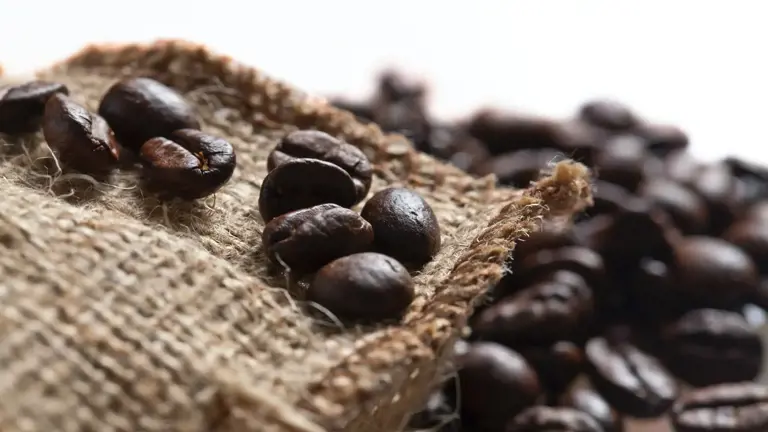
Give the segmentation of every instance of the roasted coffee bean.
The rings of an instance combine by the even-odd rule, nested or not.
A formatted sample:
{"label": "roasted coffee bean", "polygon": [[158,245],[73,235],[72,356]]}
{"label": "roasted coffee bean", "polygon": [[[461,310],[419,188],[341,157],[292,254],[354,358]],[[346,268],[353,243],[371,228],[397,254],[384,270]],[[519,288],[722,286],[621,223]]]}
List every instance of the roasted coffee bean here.
{"label": "roasted coffee bean", "polygon": [[758,283],[757,271],[750,257],[739,248],[723,240],[709,237],[693,236],[682,239],[675,247],[676,278],[677,282],[673,285],[675,289],[688,298],[693,304],[705,307],[727,307],[745,299],[756,291]]}
{"label": "roasted coffee bean", "polygon": [[388,188],[378,192],[369,199],[362,210],[361,216],[373,226],[375,247],[380,252],[395,258],[406,265],[419,267],[431,260],[439,250],[441,243],[441,236],[438,221],[432,209],[426,201],[415,192],[404,188]]}
{"label": "roasted coffee bean", "polygon": [[512,186],[520,188],[528,187],[530,183],[540,178],[547,167],[561,159],[565,158],[562,154],[555,150],[549,149],[537,149],[533,150],[522,150],[497,156],[486,163],[484,167],[478,168],[481,175],[493,174],[497,177],[500,184]]}
{"label": "roasted coffee bean", "polygon": [[593,199],[594,203],[592,207],[586,209],[586,213],[591,216],[607,214],[613,214],[620,211],[623,211],[634,198],[628,190],[618,185],[599,180],[593,181]]}
{"label": "roasted coffee bean", "polygon": [[401,134],[408,138],[418,149],[425,149],[428,145],[432,126],[427,114],[424,110],[423,106],[417,101],[409,99],[405,99],[397,101],[377,101],[373,106],[373,119],[384,131]]}
{"label": "roasted coffee bean", "polygon": [[737,246],[747,253],[758,267],[762,274],[768,274],[768,220],[762,221],[758,219],[744,219],[731,226],[724,234],[723,238],[727,241]]}
{"label": "roasted coffee bean", "polygon": [[297,210],[313,207],[320,204],[331,203],[344,207],[351,207],[357,200],[357,194],[353,180],[346,171],[334,164],[314,159],[297,159],[283,163],[269,172],[262,182],[258,204],[260,213],[265,222],[269,222],[272,218]]}
{"label": "roasted coffee bean", "polygon": [[526,257],[513,268],[517,271],[517,277],[523,280],[529,280],[539,278],[543,275],[550,274],[558,270],[567,270],[582,276],[593,289],[600,289],[605,283],[606,271],[602,257],[596,252],[588,248],[579,246],[568,246],[554,249],[545,249],[532,254]]}
{"label": "roasted coffee bean", "polygon": [[197,199],[213,194],[227,183],[233,174],[236,164],[236,157],[232,145],[224,140],[194,129],[180,129],[171,133],[167,139],[161,137],[150,139],[141,147],[139,155],[145,167],[145,172],[151,185],[159,189],[162,194],[187,199]]}
{"label": "roasted coffee bean", "polygon": [[675,404],[671,413],[672,423],[676,432],[763,432],[768,430],[768,386],[755,383],[743,382],[713,386],[692,391],[680,398]]}
{"label": "roasted coffee bean", "polygon": [[44,112],[46,103],[53,94],[69,94],[68,88],[64,84],[42,81],[32,81],[24,84],[0,87],[0,133],[9,134],[33,133],[40,127]]}
{"label": "roasted coffee bean", "polygon": [[50,97],[46,104],[43,122],[43,134],[48,144],[57,154],[62,163],[85,173],[104,173],[115,167],[119,158],[119,151],[105,120],[99,116],[92,113],[62,93],[57,93]]}
{"label": "roasted coffee bean", "polygon": [[320,269],[307,290],[307,300],[317,303],[340,319],[352,321],[374,322],[399,318],[413,301],[415,293],[413,280],[407,270],[393,258],[378,253],[366,252],[351,255],[334,260]]}
{"label": "roasted coffee bean", "polygon": [[490,154],[483,143],[468,134],[461,128],[442,125],[433,125],[430,132],[427,148],[419,149],[437,157],[448,161],[459,168],[473,174],[478,174],[483,165],[490,159]]}
{"label": "roasted coffee bean", "polygon": [[743,191],[742,190],[743,200],[747,203],[751,203],[768,200],[768,168],[762,166],[736,157],[729,157],[724,160],[724,164],[729,167],[732,174],[741,183]]}
{"label": "roasted coffee bean", "polygon": [[578,116],[584,121],[601,128],[616,132],[626,131],[631,129],[638,124],[638,120],[636,116],[629,107],[615,100],[602,99],[589,101],[582,105],[579,109]]}
{"label": "roasted coffee bean", "polygon": [[623,432],[624,428],[623,420],[620,414],[610,406],[606,400],[591,388],[574,388],[562,397],[560,405],[578,410],[587,414],[597,421],[605,432]]}
{"label": "roasted coffee bean", "polygon": [[559,341],[549,345],[521,347],[520,352],[529,363],[535,369],[544,388],[551,394],[559,394],[570,385],[573,381],[584,369],[584,357],[581,348],[573,342],[567,341]]}
{"label": "roasted coffee bean", "polygon": [[681,129],[673,125],[657,124],[644,124],[638,128],[637,132],[646,142],[648,150],[653,153],[662,156],[668,155],[674,152],[683,150],[687,148],[689,144],[689,140],[687,134]]}
{"label": "roasted coffee bean", "polygon": [[493,110],[485,110],[479,112],[469,121],[468,130],[470,134],[486,144],[491,154],[500,154],[523,149],[534,149],[550,147],[556,147],[553,142],[553,137],[556,133],[558,123],[554,121],[540,117],[524,116]]}
{"label": "roasted coffee bean", "polygon": [[323,204],[289,213],[272,219],[265,227],[262,234],[262,243],[267,255],[274,264],[285,265],[293,272],[304,273],[313,271],[337,258],[365,251],[371,247],[373,242],[373,230],[370,224],[353,211],[333,204]]}
{"label": "roasted coffee bean", "polygon": [[692,184],[693,190],[702,197],[708,207],[709,221],[707,233],[711,235],[718,235],[732,223],[738,210],[738,199],[740,195],[739,184],[728,167],[722,164],[715,164],[702,168],[697,174]]}
{"label": "roasted coffee bean", "polygon": [[421,82],[404,75],[393,70],[389,70],[384,72],[379,76],[377,93],[377,97],[387,102],[399,102],[405,100],[421,100],[426,94],[426,86]]}
{"label": "roasted coffee bean", "polygon": [[664,174],[670,179],[684,185],[689,186],[693,185],[699,173],[703,170],[704,166],[692,156],[689,152],[683,151],[678,151],[671,154],[664,159]]}
{"label": "roasted coffee bean", "polygon": [[462,419],[466,422],[480,426],[479,430],[503,431],[506,424],[524,409],[535,404],[542,395],[540,384],[536,373],[519,353],[497,344],[485,342],[471,344],[469,350],[457,359]]}
{"label": "roasted coffee bean", "polygon": [[599,128],[582,121],[565,121],[557,124],[553,129],[551,142],[549,146],[561,152],[567,157],[590,166],[594,164],[595,156],[608,138],[610,134]]}
{"label": "roasted coffee bean", "polygon": [[645,168],[648,156],[645,150],[645,144],[640,138],[630,135],[620,135],[610,139],[596,157],[595,164],[595,171],[599,179],[621,186],[631,192],[635,192],[645,176]]}
{"label": "roasted coffee bean", "polygon": [[603,337],[597,337],[590,340],[585,347],[585,353],[589,368],[590,380],[598,391],[614,408],[623,413],[635,417],[642,418],[657,417],[667,411],[678,395],[678,388],[674,378],[662,365],[658,360],[645,353],[627,341],[618,341]]}
{"label": "roasted coffee bean", "polygon": [[523,344],[545,344],[563,340],[574,340],[590,317],[593,305],[592,294],[590,290],[553,281],[548,281],[536,284],[480,312],[473,326],[473,334],[479,339],[492,341],[513,347]]}
{"label": "roasted coffee bean", "polygon": [[98,112],[108,123],[113,130],[120,144],[127,148],[138,151],[147,140],[160,137],[170,139],[172,132],[182,129],[200,129],[200,125],[193,108],[179,93],[159,82],[149,78],[133,78],[116,83],[106,92],[101,101]]}
{"label": "roasted coffee bean", "polygon": [[662,333],[662,340],[665,346],[665,360],[670,370],[683,380],[695,386],[704,386],[728,382],[749,381],[755,379],[760,372],[763,361],[763,347],[758,331],[749,324],[742,315],[738,313],[714,309],[701,309],[689,312],[665,327]]}
{"label": "roasted coffee bean", "polygon": [[355,115],[358,120],[366,123],[372,121],[373,117],[373,111],[370,104],[361,102],[355,102],[343,99],[337,99],[339,98],[330,100],[330,104],[340,109],[348,111]]}
{"label": "roasted coffee bean", "polygon": [[580,411],[572,408],[566,407],[535,406],[528,408],[516,416],[509,424],[506,429],[506,432],[604,432],[603,428],[599,425],[597,421],[586,413]]}
{"label": "roasted coffee bean", "polygon": [[670,218],[678,229],[685,234],[702,234],[708,225],[707,206],[703,200],[689,189],[674,181],[660,178],[647,181],[642,188],[641,194],[656,208],[665,212]]}
{"label": "roasted coffee bean", "polygon": [[516,244],[512,254],[515,260],[520,261],[538,252],[548,249],[555,249],[568,246],[575,246],[577,242],[575,236],[570,227],[560,222],[545,220],[537,231],[532,232],[529,236],[519,240]]}

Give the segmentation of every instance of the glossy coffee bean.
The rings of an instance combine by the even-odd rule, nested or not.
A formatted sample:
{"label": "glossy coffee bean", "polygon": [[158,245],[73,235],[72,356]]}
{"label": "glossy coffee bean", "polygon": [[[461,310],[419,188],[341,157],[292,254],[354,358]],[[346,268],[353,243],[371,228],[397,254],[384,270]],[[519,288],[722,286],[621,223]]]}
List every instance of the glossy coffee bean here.
{"label": "glossy coffee bean", "polygon": [[318,304],[342,320],[372,322],[399,318],[413,301],[415,294],[413,281],[407,270],[393,258],[377,253],[366,252],[351,255],[337,259],[324,266],[318,271],[307,292],[307,300]]}
{"label": "glossy coffee bean", "polygon": [[595,170],[597,177],[604,181],[619,185],[632,192],[636,191],[645,176],[644,170],[648,156],[645,149],[645,144],[640,138],[630,135],[620,135],[610,139],[596,157],[595,164]]}
{"label": "glossy coffee bean", "polygon": [[672,422],[675,432],[762,432],[768,430],[768,387],[761,384],[747,382],[725,384],[694,390],[681,397],[675,404],[671,413]]}
{"label": "glossy coffee bean", "polygon": [[694,236],[682,239],[675,247],[676,277],[677,281],[673,287],[695,304],[703,306],[720,307],[726,307],[740,301],[754,293],[758,286],[757,269],[749,256],[739,248],[723,240],[709,237]]}
{"label": "glossy coffee bean", "polygon": [[617,212],[625,210],[628,204],[633,198],[632,194],[626,189],[618,185],[604,181],[597,180],[593,182],[593,206],[584,211],[590,216],[594,216],[606,214],[613,214]]}
{"label": "glossy coffee bean", "polygon": [[373,120],[378,125],[386,132],[397,133],[406,137],[419,149],[427,147],[432,125],[422,105],[416,101],[408,99],[396,101],[379,101],[373,105]]}
{"label": "glossy coffee bean", "polygon": [[752,203],[764,201],[768,198],[768,168],[758,164],[736,157],[729,157],[724,160],[724,164],[729,168],[733,176],[741,183],[742,195],[742,200],[746,203]]}
{"label": "glossy coffee bean", "polygon": [[768,220],[763,221],[756,219],[744,219],[731,226],[723,235],[723,239],[739,247],[750,256],[762,274],[768,274]]}
{"label": "glossy coffee bean", "polygon": [[643,185],[641,193],[655,208],[665,212],[670,218],[678,229],[685,234],[702,234],[708,225],[708,216],[706,204],[699,196],[681,184],[671,180],[660,178],[649,180]]}
{"label": "glossy coffee bean", "polygon": [[689,144],[689,139],[686,133],[678,127],[673,125],[647,123],[638,128],[637,132],[646,142],[648,150],[653,153],[661,156],[668,155],[674,152],[685,150]]}
{"label": "glossy coffee bean", "polygon": [[513,347],[523,344],[545,344],[563,340],[574,340],[591,315],[593,303],[591,290],[550,281],[536,284],[521,291],[480,312],[473,326],[473,335],[480,339],[492,341]]}
{"label": "glossy coffee bean", "polygon": [[337,165],[349,174],[354,183],[357,197],[356,203],[363,200],[370,189],[372,178],[372,167],[368,159],[361,150],[323,132],[314,130],[303,130],[290,133],[284,137],[270,154],[267,160],[267,166],[269,171],[288,161],[303,158],[319,159]]}
{"label": "glossy coffee bean", "polygon": [[570,227],[560,222],[556,222],[549,220],[544,220],[538,230],[532,232],[526,237],[521,238],[516,244],[512,254],[515,260],[522,260],[540,251],[548,249],[554,249],[567,246],[574,246],[577,241]]}
{"label": "glossy coffee bean", "polygon": [[356,253],[365,251],[371,247],[373,242],[373,230],[370,224],[353,211],[333,204],[322,204],[317,206],[288,213],[273,219],[265,226],[262,235],[262,244],[267,255],[273,264],[287,266],[290,271],[300,273],[312,272],[335,259]]}
{"label": "glossy coffee bean", "polygon": [[490,154],[483,143],[470,135],[461,128],[447,125],[436,124],[432,126],[426,148],[418,149],[424,151],[437,157],[448,161],[455,166],[472,174],[476,174],[480,173],[480,169],[490,158]]}
{"label": "glossy coffee bean", "polygon": [[697,177],[704,167],[704,165],[694,158],[692,154],[686,151],[678,151],[672,153],[664,158],[664,165],[663,172],[668,178],[681,184],[688,186],[693,185]]}
{"label": "glossy coffee bean", "polygon": [[556,148],[553,138],[556,134],[558,123],[546,118],[530,116],[525,116],[494,110],[484,110],[475,114],[467,126],[470,134],[486,144],[491,154],[500,154],[523,149]]}
{"label": "glossy coffee bean", "polygon": [[590,340],[585,347],[585,353],[589,367],[590,380],[601,395],[618,411],[634,417],[647,418],[660,416],[670,408],[678,394],[678,387],[674,378],[662,365],[659,361],[627,342],[610,340],[603,337],[597,337]]}
{"label": "glossy coffee bean", "polygon": [[763,362],[763,346],[758,330],[751,326],[741,314],[717,309],[702,309],[689,312],[665,327],[661,336],[665,347],[665,359],[670,370],[683,380],[695,386],[704,386],[728,382],[751,381],[760,373]]}
{"label": "glossy coffee bean", "polygon": [[595,126],[616,132],[626,131],[631,129],[638,123],[638,119],[629,107],[615,100],[602,99],[585,102],[579,109],[578,115],[582,120]]}
{"label": "glossy coffee bean", "polygon": [[432,209],[426,201],[415,192],[404,188],[388,188],[378,192],[369,199],[362,210],[361,216],[373,226],[375,247],[377,251],[392,257],[408,266],[420,267],[430,261],[440,249],[441,237],[438,221]]}
{"label": "glossy coffee bean", "polygon": [[66,96],[62,93],[57,93],[50,97],[46,104],[43,122],[43,134],[49,146],[58,155],[60,162],[85,173],[104,173],[115,167],[119,158],[119,149],[114,141],[110,130],[105,120],[99,116],[92,113]]}
{"label": "glossy coffee bean", "polygon": [[0,133],[9,134],[31,133],[36,131],[40,127],[46,104],[49,98],[55,94],[69,95],[68,88],[64,84],[42,81],[32,81],[24,84],[0,87]]}
{"label": "glossy coffee bean", "polygon": [[113,130],[118,140],[123,146],[133,150],[138,151],[146,141],[157,137],[170,138],[172,132],[182,129],[200,129],[200,124],[193,108],[179,93],[159,82],[149,78],[133,78],[116,83],[106,92],[101,101],[98,112],[109,124]]}
{"label": "glossy coffee bean", "polygon": [[161,194],[187,199],[195,199],[204,197],[214,193],[227,183],[234,171],[236,164],[236,157],[232,145],[223,139],[192,129],[181,129],[170,134],[168,139],[160,137],[151,139],[140,148],[140,157],[144,165],[146,174],[151,185],[159,189]]}
{"label": "glossy coffee bean", "polygon": [[471,344],[467,352],[457,359],[462,419],[467,422],[477,424],[481,430],[503,431],[505,425],[524,409],[535,404],[543,394],[536,373],[520,354],[496,343],[482,342]]}
{"label": "glossy coffee bean", "polygon": [[534,406],[526,409],[515,417],[513,421],[507,426],[506,432],[603,432],[603,429],[594,418],[585,413],[575,409],[567,407]]}
{"label": "glossy coffee bean", "polygon": [[700,195],[708,207],[709,221],[707,233],[711,235],[718,235],[732,223],[738,210],[739,185],[736,178],[732,175],[729,168],[722,164],[714,164],[703,168],[698,172],[691,186],[696,193]]}
{"label": "glossy coffee bean", "polygon": [[559,270],[567,270],[582,276],[589,286],[595,289],[600,289],[605,282],[606,271],[603,259],[598,253],[591,249],[580,246],[567,246],[561,248],[541,250],[522,259],[515,268],[518,277],[524,280],[531,280]]}
{"label": "glossy coffee bean", "polygon": [[605,432],[623,432],[624,428],[623,420],[620,414],[610,406],[606,400],[591,388],[573,388],[561,398],[561,405],[572,408],[587,414],[597,421]]}
{"label": "glossy coffee bean", "polygon": [[543,387],[551,394],[559,394],[570,385],[573,381],[584,369],[585,363],[583,353],[580,347],[571,341],[558,341],[549,345],[529,346],[519,348],[520,353],[536,371]]}
{"label": "glossy coffee bean", "polygon": [[480,170],[481,175],[495,174],[500,184],[521,188],[528,187],[530,183],[540,178],[548,167],[557,161],[565,158],[560,152],[550,149],[533,149],[529,150],[522,150],[497,156],[486,163]]}
{"label": "glossy coffee bean", "polygon": [[334,164],[314,159],[297,159],[283,163],[269,172],[262,183],[258,203],[261,216],[266,223],[278,216],[297,210],[313,207],[320,204],[331,203],[344,207],[350,207],[357,201],[357,193],[354,182],[348,173],[341,168]]}

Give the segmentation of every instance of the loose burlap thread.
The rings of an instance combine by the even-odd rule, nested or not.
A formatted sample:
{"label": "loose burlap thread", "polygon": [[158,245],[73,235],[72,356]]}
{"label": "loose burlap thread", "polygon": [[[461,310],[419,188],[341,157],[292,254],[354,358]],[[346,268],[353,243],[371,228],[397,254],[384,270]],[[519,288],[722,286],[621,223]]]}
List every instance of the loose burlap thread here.
{"label": "loose burlap thread", "polygon": [[[564,160],[553,167],[552,173],[525,191],[497,188],[493,178],[477,179],[413,150],[403,136],[383,134],[375,125],[361,125],[353,116],[205,48],[180,41],[163,41],[147,45],[93,46],[38,74],[39,78],[66,83],[74,98],[94,111],[104,90],[121,77],[150,76],[182,92],[197,108],[206,131],[230,140],[237,152],[238,166],[230,183],[212,197],[194,202],[162,202],[142,189],[138,172],[125,169],[105,179],[97,179],[62,168],[40,135],[0,138],[0,187],[3,197],[0,207],[0,429],[4,431],[238,431],[397,431],[426,396],[475,302],[500,278],[508,251],[545,216],[567,217],[590,201],[586,168]],[[307,306],[287,294],[283,277],[268,270],[260,245],[261,220],[257,205],[260,184],[266,173],[266,155],[283,135],[298,128],[314,128],[333,134],[363,149],[377,167],[371,194],[392,185],[412,187],[432,205],[442,228],[443,246],[437,257],[415,276],[418,296],[401,322],[376,327],[340,328],[321,324],[307,313]]]}

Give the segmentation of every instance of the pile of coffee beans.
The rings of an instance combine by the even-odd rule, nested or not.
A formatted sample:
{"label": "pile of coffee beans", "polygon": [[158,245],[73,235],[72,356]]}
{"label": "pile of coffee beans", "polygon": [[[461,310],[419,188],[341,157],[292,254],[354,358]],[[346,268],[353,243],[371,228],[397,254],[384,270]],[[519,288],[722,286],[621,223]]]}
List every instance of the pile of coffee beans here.
{"label": "pile of coffee beans", "polygon": [[[62,166],[95,176],[102,177],[121,167],[125,169],[140,168],[147,187],[157,192],[161,197],[193,200],[210,195],[227,183],[236,168],[236,158],[232,145],[223,139],[204,133],[192,106],[176,91],[154,80],[147,78],[132,78],[114,84],[103,97],[97,113],[92,112],[69,97],[69,91],[64,84],[38,81],[0,88],[0,133],[11,135],[33,133],[42,129],[46,141]],[[137,158],[142,163],[137,166],[131,162]]]}
{"label": "pile of coffee beans", "polygon": [[325,133],[314,130],[299,130],[286,135],[269,155],[267,162],[268,174],[262,183],[259,201],[259,210],[266,224],[262,234],[263,248],[272,265],[299,279],[306,278],[311,280],[304,294],[306,298],[341,320],[356,322],[376,322],[399,318],[415,298],[414,283],[408,270],[416,270],[429,262],[439,250],[441,244],[440,229],[436,216],[426,201],[414,191],[404,188],[386,188],[372,195],[364,205],[360,214],[350,209],[365,199],[371,188],[373,169],[370,162],[361,150]]}
{"label": "pile of coffee beans", "polygon": [[690,155],[688,136],[678,127],[651,122],[617,101],[597,100],[584,103],[570,119],[557,120],[484,109],[467,120],[448,125],[431,119],[424,103],[426,88],[392,72],[381,75],[376,93],[368,103],[334,102],[337,106],[353,110],[361,119],[378,123],[385,130],[410,136],[416,147],[478,175],[495,174],[502,184],[524,188],[557,158],[573,158],[591,167],[597,180],[593,191],[595,204],[568,225],[550,222],[518,244],[507,261],[509,270],[469,320],[469,336],[457,346],[457,376],[435,392],[426,408],[411,419],[412,429],[473,432],[516,431],[621,431],[635,419],[667,418],[676,431],[768,431],[768,386],[755,383],[765,358],[760,329],[768,303],[768,169],[734,157],[706,164]]}

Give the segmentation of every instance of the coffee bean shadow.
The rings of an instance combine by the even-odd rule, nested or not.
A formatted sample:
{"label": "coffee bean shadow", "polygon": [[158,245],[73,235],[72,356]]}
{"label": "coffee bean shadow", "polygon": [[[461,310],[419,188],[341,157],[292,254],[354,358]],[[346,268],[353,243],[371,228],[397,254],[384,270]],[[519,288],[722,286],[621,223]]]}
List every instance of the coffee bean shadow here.
{"label": "coffee bean shadow", "polygon": [[82,173],[61,164],[49,154],[40,156],[39,152],[34,152],[27,155],[18,157],[15,162],[17,166],[21,168],[18,172],[18,180],[26,186],[54,196],[74,205],[80,205],[97,200],[102,197],[113,182],[111,173],[96,175]]}

